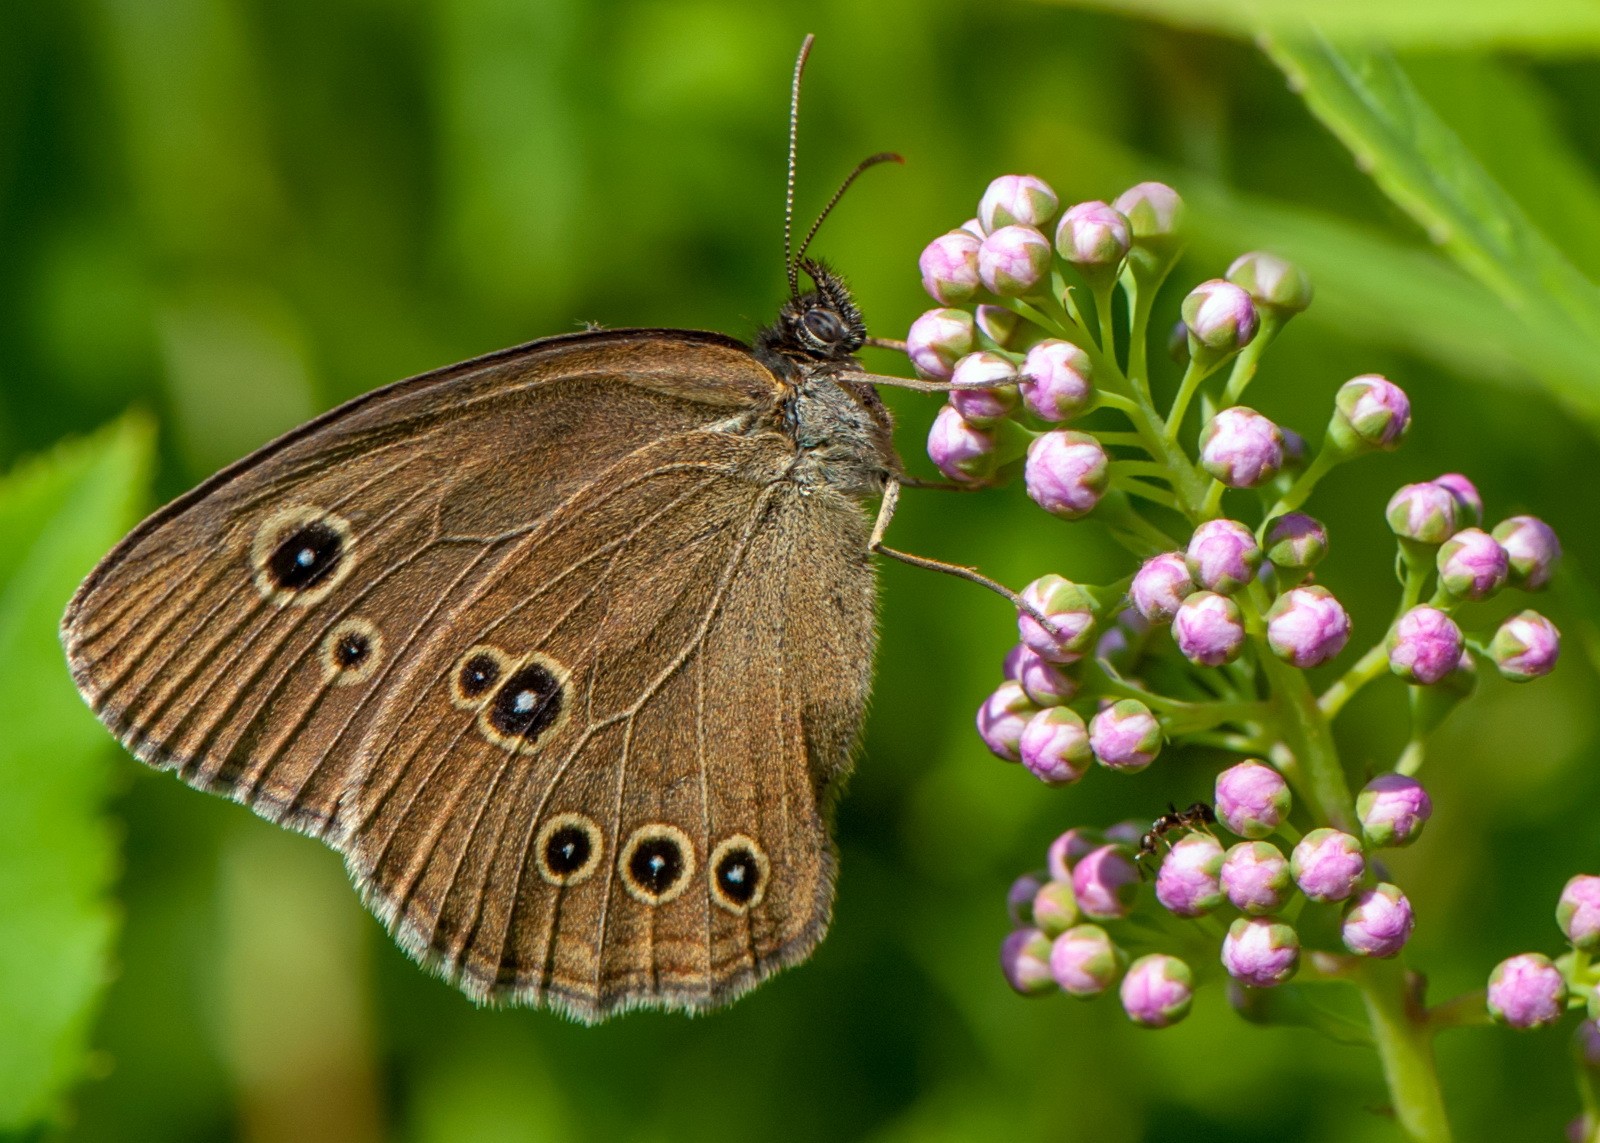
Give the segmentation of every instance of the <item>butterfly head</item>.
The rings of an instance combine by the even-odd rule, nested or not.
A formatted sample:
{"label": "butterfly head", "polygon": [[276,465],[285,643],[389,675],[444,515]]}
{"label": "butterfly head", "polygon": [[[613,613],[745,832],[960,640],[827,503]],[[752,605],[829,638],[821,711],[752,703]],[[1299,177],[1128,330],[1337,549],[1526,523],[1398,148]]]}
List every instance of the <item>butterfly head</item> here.
{"label": "butterfly head", "polygon": [[793,361],[805,363],[848,363],[866,342],[866,327],[860,311],[842,278],[819,260],[803,259],[798,266],[813,282],[815,289],[791,297],[780,310],[777,321],[761,333],[759,343],[761,348]]}

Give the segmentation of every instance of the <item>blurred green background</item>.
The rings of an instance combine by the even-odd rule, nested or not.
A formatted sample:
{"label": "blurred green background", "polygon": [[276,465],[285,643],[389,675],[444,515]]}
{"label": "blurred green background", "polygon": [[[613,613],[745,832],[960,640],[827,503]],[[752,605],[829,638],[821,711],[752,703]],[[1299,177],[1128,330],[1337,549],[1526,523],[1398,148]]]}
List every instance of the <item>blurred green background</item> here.
{"label": "blurred green background", "polygon": [[[26,1138],[195,1140],[1065,1139],[1395,1139],[1374,1056],[1300,1031],[1246,1026],[1210,988],[1187,1023],[1159,1035],[1134,1031],[1113,1003],[1022,1002],[995,966],[1007,886],[1066,825],[1139,817],[1207,793],[1212,768],[1173,756],[1138,777],[1052,791],[988,756],[970,728],[1013,632],[1005,609],[969,585],[895,565],[883,567],[883,646],[865,751],[839,820],[842,872],[834,929],[815,956],[724,1012],[695,1020],[641,1013],[587,1030],[541,1012],[480,1011],[408,962],[360,907],[335,854],[143,769],[115,749],[71,695],[52,629],[71,586],[134,516],[309,415],[389,380],[588,321],[752,332],[782,301],[781,212],[789,66],[804,32],[818,33],[801,124],[800,214],[808,218],[857,158],[894,148],[908,164],[871,173],[828,224],[817,247],[849,275],[875,333],[897,337],[922,308],[915,258],[926,240],[969,217],[988,178],[1013,170],[1041,174],[1067,199],[1107,198],[1144,177],[1170,180],[1192,201],[1196,234],[1180,283],[1218,275],[1238,251],[1267,246],[1308,266],[1320,295],[1268,356],[1252,402],[1316,439],[1337,384],[1360,371],[1385,372],[1413,394],[1417,424],[1405,450],[1339,471],[1311,504],[1335,535],[1325,581],[1350,604],[1361,640],[1381,633],[1395,595],[1382,506],[1396,484],[1462,469],[1483,487],[1492,519],[1524,509],[1550,518],[1572,552],[1575,587],[1548,600],[1570,651],[1554,679],[1525,689],[1490,681],[1441,736],[1426,773],[1439,809],[1423,843],[1391,861],[1421,918],[1409,955],[1440,998],[1477,986],[1500,957],[1559,944],[1550,911],[1567,876],[1600,866],[1600,760],[1585,569],[1600,566],[1594,519],[1600,344],[1584,283],[1540,273],[1535,231],[1579,278],[1600,273],[1600,18],[1584,3],[1237,4],[1160,0],[1082,5],[834,0],[772,7],[718,0],[10,0],[0,17],[0,459],[18,468],[0,502],[0,1125]],[[1335,35],[1393,48],[1416,91],[1507,196],[1476,194],[1455,155],[1405,139],[1358,158],[1317,120],[1248,33],[1318,6]],[[965,562],[1016,585],[1046,571],[1104,581],[1124,569],[1097,527],[1053,522],[1014,489],[965,498],[908,492],[895,525],[898,547]],[[1464,1138],[1555,1139],[1576,1108],[1564,1035],[1472,1030],[1441,1040],[1443,1080]],[[1377,686],[1342,727],[1353,770],[1389,764],[1405,733],[1400,687]],[[903,449],[915,470],[934,402],[895,393]],[[1485,226],[1477,246],[1423,208],[1454,196]],[[59,451],[133,409],[148,418]],[[154,427],[153,494],[140,472]]]}

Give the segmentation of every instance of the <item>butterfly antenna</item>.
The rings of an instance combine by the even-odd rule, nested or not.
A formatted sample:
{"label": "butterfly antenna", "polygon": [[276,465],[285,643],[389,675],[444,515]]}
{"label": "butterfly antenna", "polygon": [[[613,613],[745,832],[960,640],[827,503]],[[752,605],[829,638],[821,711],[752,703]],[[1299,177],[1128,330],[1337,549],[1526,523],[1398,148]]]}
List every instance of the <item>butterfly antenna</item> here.
{"label": "butterfly antenna", "polygon": [[904,163],[903,157],[894,152],[884,152],[870,156],[859,163],[846,178],[827,203],[810,229],[790,265],[791,288],[793,291],[796,269],[824,221],[856,179],[868,169],[885,162]]}
{"label": "butterfly antenna", "polygon": [[802,43],[795,65],[792,80],[784,228],[784,251],[786,272],[792,298],[798,296],[798,275],[796,261],[791,257],[799,107],[802,77],[815,37],[808,33]]}

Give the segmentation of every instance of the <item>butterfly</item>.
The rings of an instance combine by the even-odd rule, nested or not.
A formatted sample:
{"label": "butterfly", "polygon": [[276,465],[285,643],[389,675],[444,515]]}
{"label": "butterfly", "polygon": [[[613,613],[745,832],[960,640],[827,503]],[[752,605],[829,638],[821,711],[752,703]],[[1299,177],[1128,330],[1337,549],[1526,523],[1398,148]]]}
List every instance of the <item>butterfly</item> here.
{"label": "butterfly", "polygon": [[[104,559],[78,590],[63,619],[63,641],[76,685],[100,719],[139,759],[340,851],[361,896],[408,953],[478,1001],[549,1006],[587,1023],[636,1006],[700,1010],[723,1004],[812,950],[829,925],[836,868],[829,813],[855,752],[872,672],[876,596],[872,552],[982,578],[881,544],[904,475],[877,382],[936,388],[864,373],[855,355],[867,341],[863,318],[841,277],[805,252],[787,254],[790,299],[752,345],[715,333],[663,329],[597,330],[540,340],[396,383],[353,400],[270,443],[147,518]],[[794,70],[787,219],[792,218],[795,111],[809,36]]]}

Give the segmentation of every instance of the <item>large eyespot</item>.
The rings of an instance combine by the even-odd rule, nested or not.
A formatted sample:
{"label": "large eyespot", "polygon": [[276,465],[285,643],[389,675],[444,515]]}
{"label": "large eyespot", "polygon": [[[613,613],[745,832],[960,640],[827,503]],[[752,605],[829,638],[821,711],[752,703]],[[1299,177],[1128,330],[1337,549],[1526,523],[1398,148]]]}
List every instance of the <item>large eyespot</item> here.
{"label": "large eyespot", "polygon": [[770,870],[768,858],[756,842],[745,835],[732,835],[717,845],[707,866],[712,898],[722,907],[737,914],[743,914],[760,904],[767,886]]}
{"label": "large eyespot", "polygon": [[322,643],[320,656],[325,678],[335,685],[349,685],[368,681],[376,671],[381,659],[383,643],[381,634],[373,624],[362,618],[348,618],[335,626]]}
{"label": "large eyespot", "polygon": [[644,826],[634,831],[619,856],[618,869],[627,891],[638,900],[648,905],[664,904],[681,894],[693,876],[695,861],[693,848],[686,834],[675,826],[657,823]]}
{"label": "large eyespot", "polygon": [[598,866],[602,857],[603,841],[599,827],[588,817],[575,813],[563,813],[552,818],[541,828],[535,842],[539,871],[546,881],[559,886],[576,884],[590,876]]}
{"label": "large eyespot", "polygon": [[479,718],[481,729],[492,741],[520,752],[531,753],[542,738],[555,732],[564,722],[568,713],[566,686],[568,675],[566,668],[548,656],[536,653],[525,658],[509,670],[483,706]]}
{"label": "large eyespot", "polygon": [[254,582],[265,598],[279,604],[309,605],[325,597],[349,572],[354,563],[353,534],[348,520],[318,507],[303,505],[283,510],[266,519],[252,539],[250,554]]}
{"label": "large eyespot", "polygon": [[485,704],[494,688],[509,671],[510,661],[505,652],[495,646],[479,645],[470,649],[458,659],[452,670],[450,681],[452,701],[458,706],[476,711]]}
{"label": "large eyespot", "polygon": [[802,318],[802,323],[807,334],[817,342],[825,346],[831,346],[841,343],[846,339],[847,333],[844,325],[836,314],[828,308],[814,307],[806,310]]}

